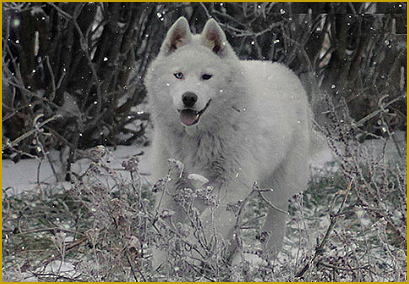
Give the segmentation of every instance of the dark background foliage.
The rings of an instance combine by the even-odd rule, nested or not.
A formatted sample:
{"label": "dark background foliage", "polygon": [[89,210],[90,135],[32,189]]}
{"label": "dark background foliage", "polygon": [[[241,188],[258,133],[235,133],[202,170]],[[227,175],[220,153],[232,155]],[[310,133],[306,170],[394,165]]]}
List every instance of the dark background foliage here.
{"label": "dark background foliage", "polygon": [[[148,65],[157,53],[166,31],[179,16],[187,17],[194,32],[201,32],[207,19],[212,16],[220,23],[234,49],[242,59],[260,59],[281,62],[293,69],[301,78],[310,96],[316,119],[321,123],[327,119],[323,94],[332,101],[338,111],[348,111],[361,135],[361,139],[389,135],[392,130],[406,130],[406,3],[113,3],[3,3],[3,51],[2,56],[3,70],[3,158],[12,158],[16,161],[25,156],[43,156],[52,149],[69,151],[67,167],[78,158],[78,149],[85,149],[99,144],[108,145],[129,144],[142,137],[149,120],[149,113],[137,112],[133,107],[142,103],[147,95],[142,82]],[[138,128],[125,127],[135,121]]]}

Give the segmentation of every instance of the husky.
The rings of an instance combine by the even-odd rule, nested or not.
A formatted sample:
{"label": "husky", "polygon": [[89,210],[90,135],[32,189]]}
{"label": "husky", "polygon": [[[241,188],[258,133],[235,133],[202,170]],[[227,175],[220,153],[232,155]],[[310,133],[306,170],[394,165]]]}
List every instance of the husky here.
{"label": "husky", "polygon": [[[181,160],[186,172],[202,175],[207,178],[217,198],[217,207],[212,211],[205,206],[200,207],[202,224],[209,233],[215,232],[231,243],[226,257],[231,261],[237,253],[237,244],[234,236],[235,210],[228,210],[229,204],[234,204],[245,199],[253,189],[254,181],[262,189],[271,189],[261,193],[270,204],[263,228],[267,237],[263,251],[274,257],[281,249],[287,220],[288,200],[295,194],[306,188],[309,178],[309,155],[311,131],[311,111],[306,93],[298,77],[289,69],[283,65],[266,61],[240,60],[226,39],[226,35],[214,19],[208,20],[201,34],[193,35],[185,18],[181,17],[170,28],[156,58],[150,65],[145,80],[154,128],[151,160],[153,179],[159,180],[168,174],[168,159]],[[172,210],[174,224],[184,221],[184,212],[172,196],[172,192],[165,192],[162,197],[159,210]],[[158,267],[168,257],[159,251],[154,251],[153,264]],[[177,189],[168,187],[170,191]]]}

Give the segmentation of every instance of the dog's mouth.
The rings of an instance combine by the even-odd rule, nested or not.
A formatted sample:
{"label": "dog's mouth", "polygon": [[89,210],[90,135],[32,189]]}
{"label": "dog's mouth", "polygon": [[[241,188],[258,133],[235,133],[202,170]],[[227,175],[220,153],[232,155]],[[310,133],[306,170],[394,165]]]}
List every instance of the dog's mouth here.
{"label": "dog's mouth", "polygon": [[180,119],[182,123],[188,126],[194,125],[194,124],[198,123],[198,122],[200,118],[209,106],[211,100],[210,99],[203,110],[198,111],[190,109],[187,109],[179,110],[180,114]]}

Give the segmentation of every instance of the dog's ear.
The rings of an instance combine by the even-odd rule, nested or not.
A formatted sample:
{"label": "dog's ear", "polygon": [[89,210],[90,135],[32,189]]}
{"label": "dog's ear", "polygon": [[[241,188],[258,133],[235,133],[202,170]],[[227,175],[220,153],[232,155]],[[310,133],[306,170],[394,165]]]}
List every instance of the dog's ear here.
{"label": "dog's ear", "polygon": [[212,50],[216,54],[222,57],[226,56],[229,51],[229,45],[226,38],[225,34],[218,24],[214,19],[209,19],[206,24],[201,35],[202,44]]}
{"label": "dog's ear", "polygon": [[180,17],[170,28],[162,45],[160,52],[165,55],[168,55],[177,49],[191,42],[192,35],[190,31],[189,25],[187,19],[184,17]]}

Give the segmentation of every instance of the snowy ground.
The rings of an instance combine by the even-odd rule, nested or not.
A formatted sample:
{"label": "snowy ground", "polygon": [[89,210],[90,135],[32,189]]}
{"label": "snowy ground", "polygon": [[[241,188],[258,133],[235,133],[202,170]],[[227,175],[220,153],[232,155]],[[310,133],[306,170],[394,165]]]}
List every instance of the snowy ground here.
{"label": "snowy ground", "polygon": [[[15,163],[10,160],[4,160],[2,164],[2,179],[3,197],[23,194],[26,192],[36,192],[40,193],[44,187],[53,188],[57,181],[48,160],[44,160],[41,164],[38,160],[32,159],[24,159],[19,162]],[[127,160],[132,155],[143,153],[140,157],[139,171],[142,177],[145,178],[145,182],[152,184],[153,180],[150,180],[150,168],[149,157],[151,148],[134,145],[130,146],[120,146],[115,150],[110,148],[111,164],[114,169],[121,169],[123,161]],[[77,272],[75,270],[72,263],[69,261],[62,263],[58,260],[52,262],[46,267],[45,272],[57,272],[68,277],[75,277]],[[324,167],[327,162],[332,162],[333,158],[330,150],[326,149],[319,154],[313,164],[319,167]],[[72,168],[74,172],[80,174],[87,170],[90,163],[90,159],[81,159],[74,164]],[[9,279],[20,281],[39,281],[29,273],[23,273],[16,279]],[[59,162],[59,156],[57,152],[51,152],[50,156],[57,169]],[[251,254],[245,256],[248,261],[256,263],[263,260]],[[67,182],[60,182],[59,187],[63,187],[68,190],[73,186]]]}
{"label": "snowy ground", "polygon": [[[54,175],[49,162],[45,159],[41,164],[36,159],[24,159],[19,162],[15,163],[10,160],[6,160],[2,161],[2,187],[8,195],[20,194],[27,191],[39,190],[38,180],[43,184],[47,184],[51,185],[57,182],[56,178]],[[133,146],[118,146],[116,150],[110,147],[112,158],[112,163],[113,167],[118,169],[122,168],[121,163],[133,155],[142,153],[139,167],[141,175],[149,179],[150,173],[149,155],[150,147],[146,147],[131,145]],[[86,170],[90,163],[90,159],[82,159],[74,163],[72,168],[73,172],[80,174]],[[55,164],[58,164],[58,153],[52,152],[50,154]],[[69,184],[63,182],[62,185],[69,186]]]}
{"label": "snowy ground", "polygon": [[[7,194],[18,194],[28,190],[34,190],[38,189],[37,177],[41,183],[52,184],[56,183],[56,179],[47,160],[43,161],[39,168],[39,162],[34,159],[24,159],[18,163],[14,163],[10,160],[6,160],[2,161],[2,188],[6,190]],[[149,181],[150,171],[149,157],[150,147],[146,147],[131,145],[133,146],[118,146],[116,150],[111,149],[113,168],[121,168],[121,162],[133,155],[142,153],[139,168],[141,174]],[[312,168],[322,168],[327,166],[334,161],[334,157],[329,149],[323,149],[314,159],[312,163]],[[399,157],[396,146],[390,139],[385,148],[385,162],[390,162],[400,158]],[[365,144],[370,152],[377,153],[382,153],[383,142],[379,140],[368,140]],[[400,148],[400,152],[406,154],[406,138],[404,132],[396,132],[395,138]],[[73,172],[80,173],[86,170],[89,164],[89,159],[83,159],[76,162],[73,166]],[[58,154],[54,152],[50,154],[57,163],[58,158]]]}
{"label": "snowy ground", "polygon": [[[44,160],[41,164],[36,159],[26,159],[14,164],[11,160],[2,161],[2,179],[3,197],[12,195],[21,194],[28,191],[32,192],[39,191],[39,193],[44,185],[50,185],[51,189],[56,182],[56,179],[48,161]],[[150,179],[150,170],[149,157],[151,148],[133,145],[131,146],[120,146],[115,150],[110,148],[111,162],[112,168],[120,170],[122,167],[122,162],[128,159],[130,156],[140,154],[140,158],[139,171],[147,183],[153,183]],[[405,133],[400,132],[395,135],[395,142],[391,139],[384,148],[384,142],[377,140],[372,140],[365,143],[366,148],[377,156],[382,152],[385,153],[384,161],[390,163],[396,160],[404,161],[401,156],[400,158],[396,146],[400,147],[400,153],[406,155],[406,140]],[[315,158],[312,164],[312,174],[316,174],[319,168],[331,171],[336,171],[337,167],[333,155],[329,149],[323,149]],[[70,277],[74,277],[76,273],[71,262],[66,262],[62,264],[60,260],[52,261],[45,270],[53,271],[66,272]],[[286,256],[281,256],[282,261],[285,257],[298,258],[298,250],[292,246],[295,245],[286,240],[284,244],[285,251],[287,251]],[[80,174],[88,168],[90,161],[87,159],[83,159],[76,162],[73,166],[73,171]],[[327,217],[320,218],[318,222],[322,222],[326,223],[319,226],[321,228],[326,227],[329,221]],[[36,281],[37,279],[29,275],[21,274],[25,281]],[[312,242],[320,232],[316,230],[307,238]],[[258,262],[262,260],[250,254],[246,260]],[[58,164],[58,152],[53,152],[50,157]],[[68,190],[72,185],[66,182],[59,183]],[[313,247],[313,242],[305,245]]]}

